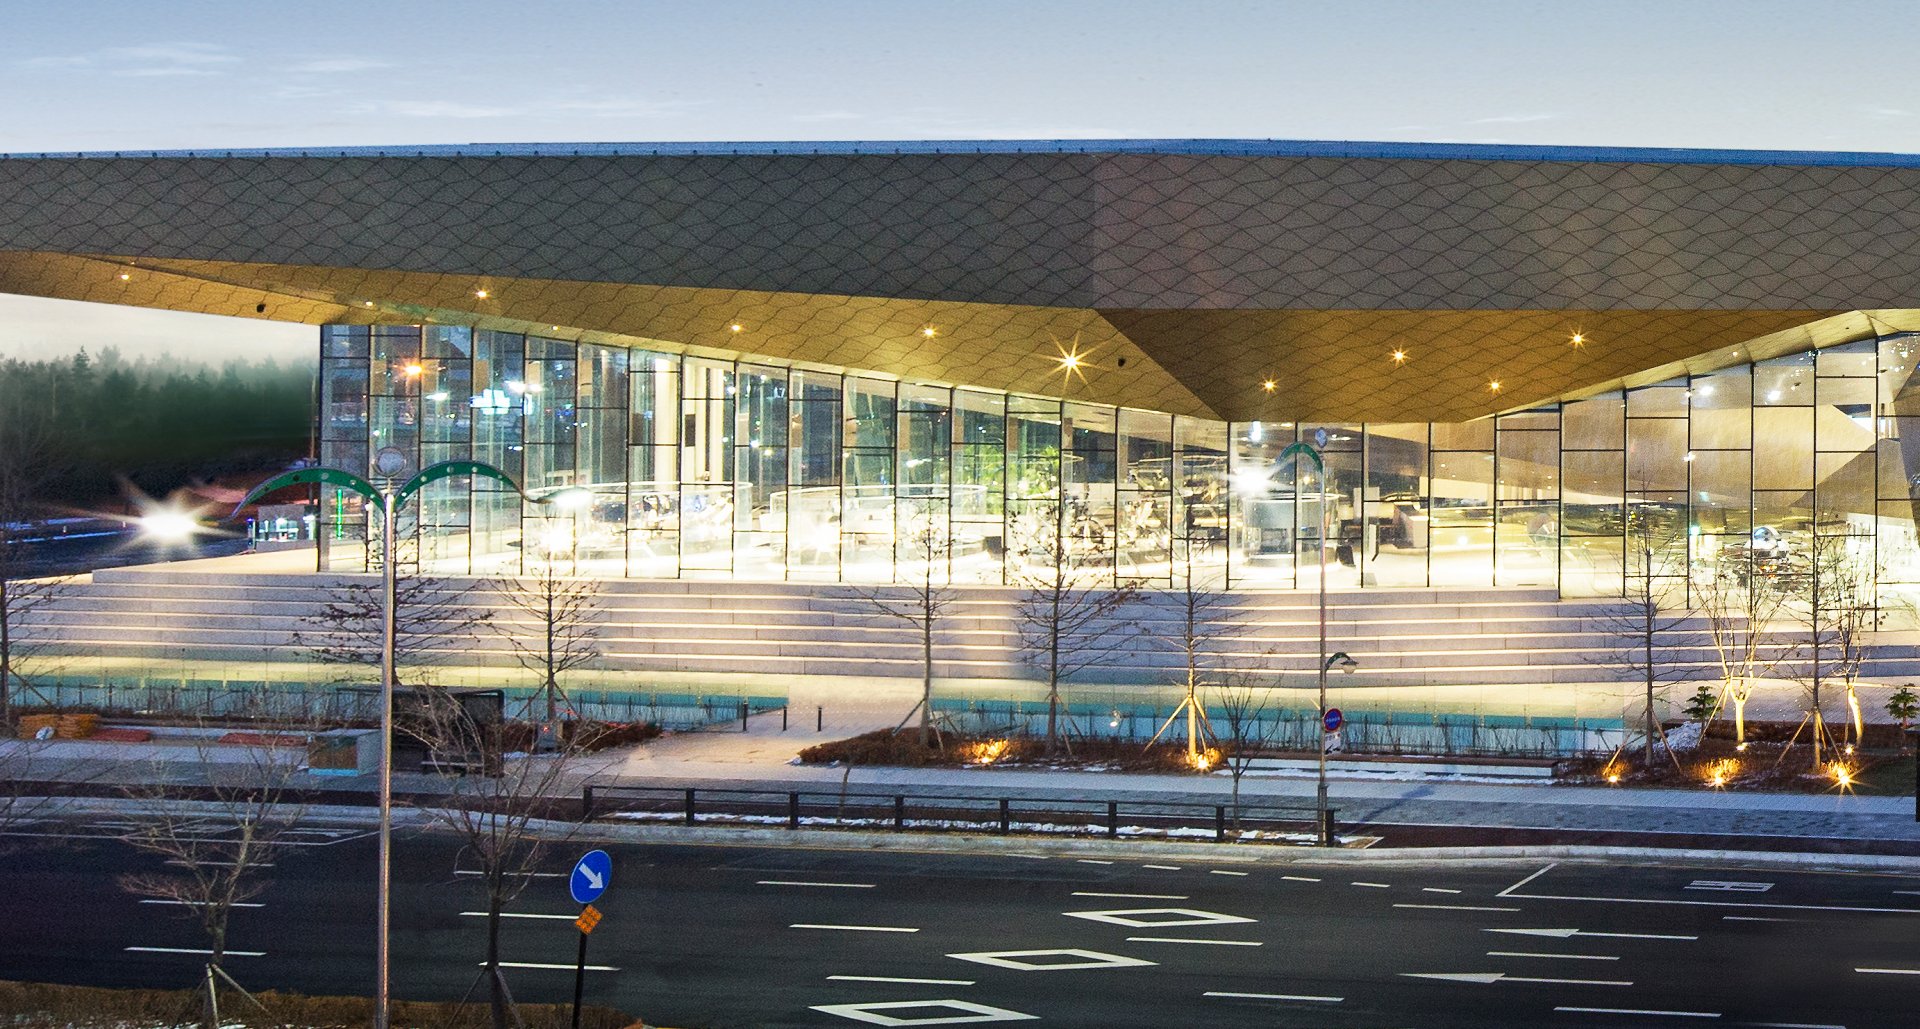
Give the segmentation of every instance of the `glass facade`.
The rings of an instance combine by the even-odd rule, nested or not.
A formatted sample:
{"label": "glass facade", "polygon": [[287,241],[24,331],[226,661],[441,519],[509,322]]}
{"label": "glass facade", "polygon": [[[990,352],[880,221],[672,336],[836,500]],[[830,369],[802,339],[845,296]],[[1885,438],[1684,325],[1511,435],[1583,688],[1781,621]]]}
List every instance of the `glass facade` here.
{"label": "glass facade", "polygon": [[[1149,586],[1168,586],[1189,567],[1212,582],[1254,589],[1315,588],[1323,556],[1333,588],[1538,587],[1573,596],[1616,596],[1641,569],[1630,526],[1661,525],[1675,577],[1794,569],[1832,543],[1870,564],[1883,588],[1920,589],[1913,506],[1920,495],[1920,390],[1913,335],[1869,339],[1472,422],[1454,424],[1222,422],[1075,401],[903,380],[867,373],[583,343],[457,326],[329,326],[322,329],[320,435],[323,463],[367,472],[378,449],[396,447],[417,467],[466,456],[500,467],[546,503],[528,503],[486,479],[436,482],[400,520],[407,558],[440,575],[515,573],[532,553],[590,576],[868,582],[920,580],[931,560],[936,577],[959,583],[1004,584],[1052,532],[1075,564]],[[321,515],[329,567],[359,571],[378,550],[368,514],[351,494],[331,493]],[[1298,440],[1322,451],[1325,473],[1278,459]]]}

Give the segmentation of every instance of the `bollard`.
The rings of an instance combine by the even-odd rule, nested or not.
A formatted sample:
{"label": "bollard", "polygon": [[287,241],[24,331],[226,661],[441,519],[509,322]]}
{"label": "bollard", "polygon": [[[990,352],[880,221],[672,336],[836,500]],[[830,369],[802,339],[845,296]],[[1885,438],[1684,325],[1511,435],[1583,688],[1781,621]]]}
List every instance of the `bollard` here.
{"label": "bollard", "polygon": [[739,719],[742,732],[748,731],[749,706],[747,701],[743,699],[739,704]]}
{"label": "bollard", "polygon": [[1008,834],[1011,830],[1010,801],[1008,798],[1000,798],[999,803],[999,815],[1000,819],[999,832]]}
{"label": "bollard", "polygon": [[1215,805],[1215,819],[1216,841],[1224,841],[1226,836],[1226,808],[1222,805]]}
{"label": "bollard", "polygon": [[1335,841],[1335,826],[1334,809],[1328,808],[1322,814],[1319,829],[1319,846],[1333,846]]}
{"label": "bollard", "polygon": [[800,796],[798,792],[788,792],[788,828],[797,830],[800,826]]}
{"label": "bollard", "polygon": [[784,734],[788,728],[788,706],[784,705],[781,708],[782,723],[781,730]]}
{"label": "bollard", "polygon": [[690,826],[696,824],[695,788],[687,788],[684,793],[684,823]]}
{"label": "bollard", "polygon": [[820,732],[824,730],[824,710],[823,706],[817,706],[816,711],[816,732]]}
{"label": "bollard", "polygon": [[905,797],[897,794],[894,798],[894,827],[897,831],[905,829]]}
{"label": "bollard", "polygon": [[1118,801],[1108,801],[1107,806],[1107,836],[1116,838],[1118,834]]}

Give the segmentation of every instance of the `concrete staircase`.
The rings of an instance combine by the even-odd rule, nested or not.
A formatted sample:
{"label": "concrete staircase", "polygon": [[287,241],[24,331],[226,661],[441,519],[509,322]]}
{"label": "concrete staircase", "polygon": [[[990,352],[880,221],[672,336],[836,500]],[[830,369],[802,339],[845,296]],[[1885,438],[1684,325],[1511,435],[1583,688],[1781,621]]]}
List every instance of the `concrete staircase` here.
{"label": "concrete staircase", "polygon": [[[906,589],[787,583],[613,580],[603,584],[598,645],[607,669],[643,672],[725,672],[918,677],[922,651],[913,625],[878,608],[872,594],[911,608]],[[1633,681],[1640,674],[1622,654],[1627,647],[1605,601],[1559,601],[1551,590],[1380,590],[1336,592],[1329,596],[1329,649],[1346,651],[1360,662],[1356,673],[1337,677],[1338,686],[1491,685]],[[317,639],[373,641],[377,622],[360,633],[329,633],[318,618],[346,585],[378,598],[374,576],[211,573],[150,566],[97,571],[33,614],[29,636],[62,653],[128,657],[303,660]],[[1228,594],[1213,620],[1218,632],[1208,648],[1222,665],[1272,670],[1289,686],[1311,683],[1318,660],[1315,593],[1251,592]],[[1017,590],[993,587],[958,587],[937,634],[935,675],[950,678],[1002,679],[1031,677],[1018,651]],[[1121,627],[1078,680],[1111,683],[1162,682],[1185,662],[1174,643],[1183,619],[1179,593],[1143,593],[1114,616]],[[508,664],[512,656],[504,633],[537,629],[480,580],[449,579],[450,606],[491,619],[476,635],[452,635],[424,626],[410,646],[419,663]],[[1689,619],[1660,634],[1664,675],[1715,678],[1717,666],[1703,620]],[[1890,634],[1870,655],[1863,679],[1920,675],[1920,647]]]}

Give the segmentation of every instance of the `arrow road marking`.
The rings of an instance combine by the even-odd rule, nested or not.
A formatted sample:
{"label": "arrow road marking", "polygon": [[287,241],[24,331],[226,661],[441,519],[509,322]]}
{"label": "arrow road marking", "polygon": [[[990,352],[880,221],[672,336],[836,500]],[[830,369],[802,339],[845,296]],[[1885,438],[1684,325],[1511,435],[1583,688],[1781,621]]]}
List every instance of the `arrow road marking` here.
{"label": "arrow road marking", "polygon": [[1633,986],[1632,981],[1519,977],[1497,972],[1479,973],[1401,973],[1402,976],[1450,981],[1489,984],[1497,982],[1617,986]]}
{"label": "arrow road marking", "polygon": [[1270,1000],[1315,1002],[1324,1003],[1342,1003],[1345,999],[1341,997],[1310,995],[1298,995],[1240,992],[1218,991],[1207,991],[1202,996],[1222,998]]}
{"label": "arrow road marking", "polygon": [[1586,931],[1568,928],[1564,929],[1545,928],[1541,929],[1519,928],[1491,928],[1483,930],[1490,932],[1559,938],[1567,938],[1576,936],[1633,939],[1654,939],[1696,941],[1700,937],[1693,935],[1645,934]]}

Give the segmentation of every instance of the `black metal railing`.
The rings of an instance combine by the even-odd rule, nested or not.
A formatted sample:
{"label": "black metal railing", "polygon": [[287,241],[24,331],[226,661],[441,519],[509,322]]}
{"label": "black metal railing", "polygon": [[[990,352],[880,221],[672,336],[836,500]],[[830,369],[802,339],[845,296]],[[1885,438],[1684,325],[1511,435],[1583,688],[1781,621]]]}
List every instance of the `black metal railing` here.
{"label": "black metal railing", "polygon": [[988,831],[1003,834],[1169,838],[1226,841],[1294,842],[1303,831],[1323,843],[1334,839],[1336,809],[1327,809],[1323,822],[1314,806],[1102,800],[859,791],[657,787],[586,783],[582,791],[581,819],[620,815],[691,825],[781,825],[794,830],[810,827],[936,831]]}

